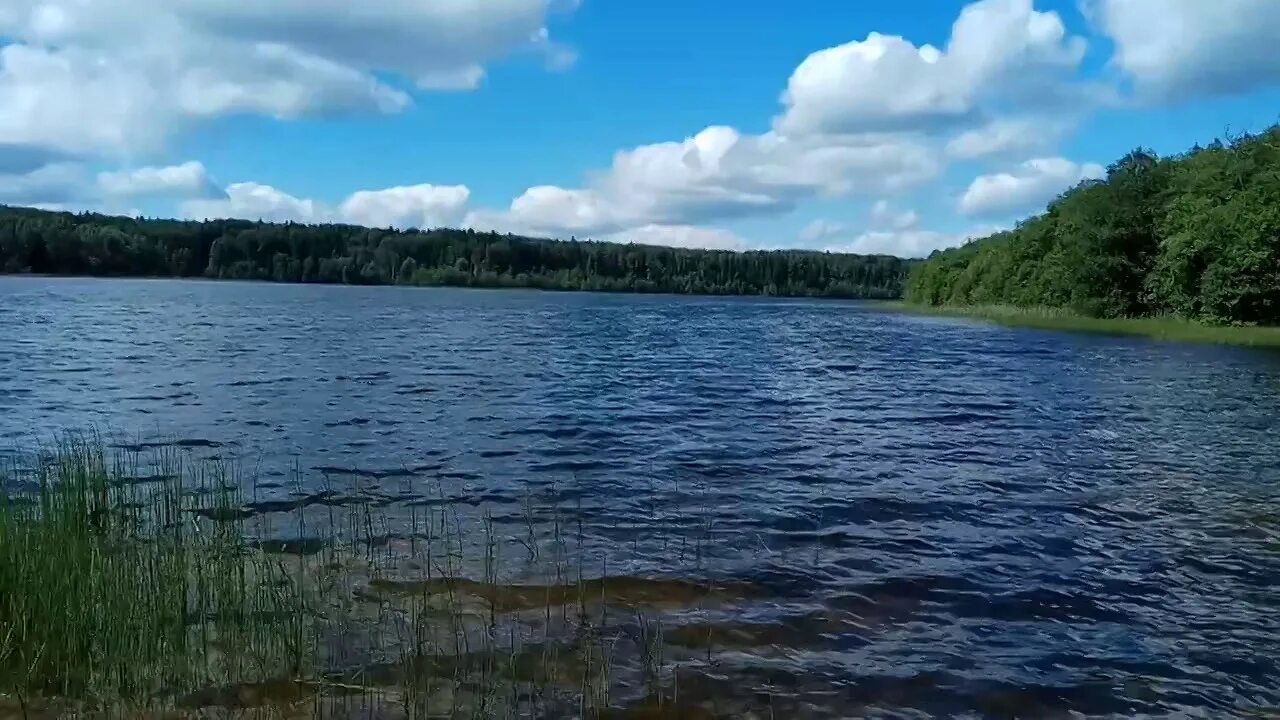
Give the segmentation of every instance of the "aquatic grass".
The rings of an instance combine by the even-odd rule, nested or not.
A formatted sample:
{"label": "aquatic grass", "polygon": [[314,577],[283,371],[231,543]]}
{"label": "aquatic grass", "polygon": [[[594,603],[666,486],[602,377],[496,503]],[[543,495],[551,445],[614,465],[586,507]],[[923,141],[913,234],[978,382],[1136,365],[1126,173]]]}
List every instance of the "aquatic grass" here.
{"label": "aquatic grass", "polygon": [[1139,336],[1163,341],[1243,346],[1265,348],[1280,348],[1280,327],[1249,325],[1217,325],[1171,316],[1136,318],[1099,318],[1087,316],[1065,308],[982,305],[971,306],[945,305],[936,306],[899,302],[873,302],[871,306],[888,311],[924,315],[972,318],[1012,327],[1124,336]]}
{"label": "aquatic grass", "polygon": [[[307,492],[296,470],[289,500],[277,500],[230,462],[194,460],[189,452],[163,447],[113,449],[96,436],[73,436],[0,473],[0,708],[59,707],[62,714],[206,716],[209,711],[263,709],[270,716],[358,717],[386,715],[414,718],[598,717],[629,698],[615,688],[644,688],[644,698],[669,696],[661,619],[648,609],[676,608],[734,592],[708,583],[611,576],[608,554],[586,559],[581,507],[570,523],[553,492],[548,515],[535,523],[538,507],[527,497],[514,537],[505,537],[488,509],[465,518],[437,484],[439,502],[388,509],[384,498],[397,497],[380,479],[325,480],[318,492]],[[523,582],[510,584],[503,575],[515,563]]]}
{"label": "aquatic grass", "polygon": [[[177,479],[183,475],[182,458],[174,452],[158,456],[159,468],[146,482],[137,482],[139,466],[124,453],[108,457],[100,440],[79,438],[65,440],[30,471],[5,473],[7,486],[27,489],[26,493],[0,493],[0,627],[6,628],[0,646],[0,690],[19,695],[82,698],[104,703],[129,702],[284,667],[297,673],[308,655],[297,610],[301,603],[296,587],[268,558],[247,551],[244,537],[216,524],[201,525],[190,512],[193,497]],[[194,473],[194,479],[219,506],[229,507],[239,499],[229,478],[215,468]]]}

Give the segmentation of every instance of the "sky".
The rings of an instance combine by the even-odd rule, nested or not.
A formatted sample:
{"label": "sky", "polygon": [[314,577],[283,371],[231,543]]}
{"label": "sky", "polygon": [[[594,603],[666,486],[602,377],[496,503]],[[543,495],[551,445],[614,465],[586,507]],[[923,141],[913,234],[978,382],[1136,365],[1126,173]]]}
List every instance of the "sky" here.
{"label": "sky", "polygon": [[0,0],[0,204],[166,217],[353,223],[382,227],[460,226],[542,236],[734,249],[793,248],[918,256],[1008,227],[1139,145],[1166,154],[1280,122],[1280,3],[1276,0],[680,0]]}

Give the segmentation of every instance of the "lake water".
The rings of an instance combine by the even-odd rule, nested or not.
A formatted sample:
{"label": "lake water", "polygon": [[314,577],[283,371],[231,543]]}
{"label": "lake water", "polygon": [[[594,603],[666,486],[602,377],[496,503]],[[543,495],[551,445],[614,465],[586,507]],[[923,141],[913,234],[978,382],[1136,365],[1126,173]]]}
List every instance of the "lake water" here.
{"label": "lake water", "polygon": [[969,321],[885,314],[857,303],[189,282],[0,278],[0,448],[16,451],[65,429],[92,426],[137,440],[174,439],[191,455],[237,456],[269,478],[298,467],[304,486],[318,486],[340,470],[369,480],[435,488],[516,534],[529,498],[551,499],[582,528],[586,548],[609,556],[609,572],[645,577],[689,574],[673,538],[700,533],[698,573],[764,590],[731,607],[674,617],[738,631],[682,660],[705,687],[742,697],[743,707],[768,694],[780,717],[1021,717],[1170,715],[1219,718],[1280,712],[1280,356],[1266,352],[1001,328]]}

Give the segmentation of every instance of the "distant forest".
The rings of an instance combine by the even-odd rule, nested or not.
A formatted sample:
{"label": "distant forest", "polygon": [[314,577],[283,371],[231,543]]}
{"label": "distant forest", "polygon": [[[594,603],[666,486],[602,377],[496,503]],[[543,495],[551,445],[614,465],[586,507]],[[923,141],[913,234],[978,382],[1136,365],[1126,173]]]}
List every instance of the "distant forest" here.
{"label": "distant forest", "polygon": [[1181,155],[1162,158],[1148,150],[1135,150],[1109,167],[1106,179],[1082,183],[1053,202],[1044,214],[1023,222],[1016,229],[935,254],[912,269],[906,293],[908,301],[937,305],[997,304],[1060,307],[1099,317],[1173,315],[1219,323],[1280,325],[1280,125],[1262,133],[1197,147]]}
{"label": "distant forest", "polygon": [[572,240],[561,241],[452,229],[402,231],[341,225],[274,224],[236,220],[195,222],[76,214],[0,206],[0,272],[99,276],[196,277],[301,283],[388,284],[576,290],[869,298],[900,298],[909,262],[894,257],[845,255],[805,251],[713,251]]}

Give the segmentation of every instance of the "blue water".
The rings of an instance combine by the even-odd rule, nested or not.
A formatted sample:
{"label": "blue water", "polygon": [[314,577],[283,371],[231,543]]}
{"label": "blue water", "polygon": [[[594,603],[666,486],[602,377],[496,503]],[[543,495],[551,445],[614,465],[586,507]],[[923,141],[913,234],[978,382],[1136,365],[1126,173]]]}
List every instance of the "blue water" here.
{"label": "blue water", "polygon": [[412,487],[420,480],[516,529],[530,496],[555,497],[617,570],[643,575],[677,572],[673,537],[700,533],[698,573],[752,583],[766,592],[734,607],[694,612],[684,619],[780,630],[759,642],[689,656],[687,690],[772,696],[780,717],[890,717],[1251,716],[1280,710],[1280,356],[1259,351],[1002,328],[970,321],[885,314],[858,303],[188,282],[0,278],[0,449],[18,451],[68,428],[97,427],[123,443],[176,439],[192,456],[235,456],[268,478],[295,467],[316,487],[337,470]]}

